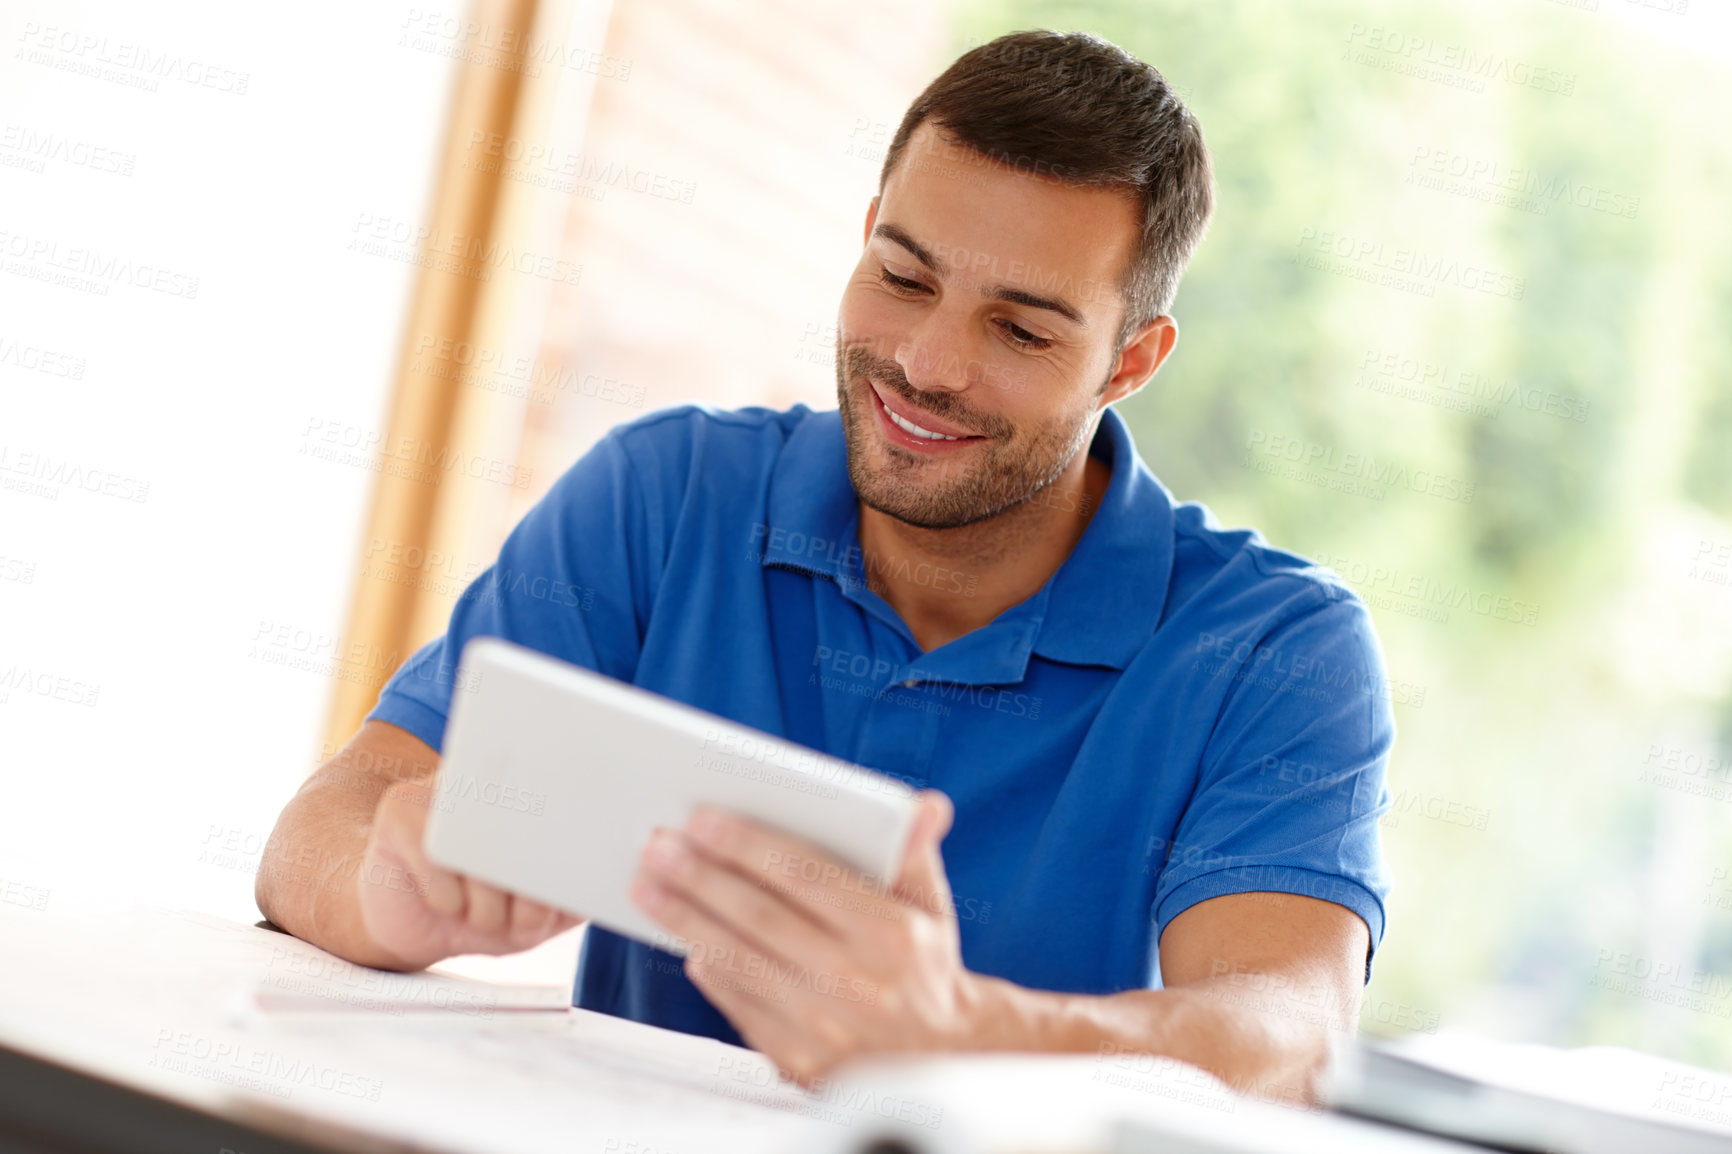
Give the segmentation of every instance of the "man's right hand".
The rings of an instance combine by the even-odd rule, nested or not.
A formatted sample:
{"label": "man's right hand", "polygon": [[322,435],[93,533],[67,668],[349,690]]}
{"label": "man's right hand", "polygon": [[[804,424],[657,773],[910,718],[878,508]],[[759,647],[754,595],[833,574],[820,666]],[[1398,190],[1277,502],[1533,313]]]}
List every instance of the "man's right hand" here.
{"label": "man's right hand", "polygon": [[524,950],[579,924],[581,919],[440,868],[427,859],[421,847],[441,755],[411,732],[382,721],[370,719],[343,748],[318,767],[284,808],[265,847],[254,886],[259,909],[274,924],[347,960],[380,968],[415,970],[458,953],[506,954]]}
{"label": "man's right hand", "polygon": [[388,786],[380,796],[361,865],[355,876],[356,896],[364,928],[378,948],[399,961],[401,969],[418,969],[455,954],[508,954],[528,949],[581,923],[583,919],[437,866],[426,855],[421,845],[434,792],[428,784],[400,780]]}

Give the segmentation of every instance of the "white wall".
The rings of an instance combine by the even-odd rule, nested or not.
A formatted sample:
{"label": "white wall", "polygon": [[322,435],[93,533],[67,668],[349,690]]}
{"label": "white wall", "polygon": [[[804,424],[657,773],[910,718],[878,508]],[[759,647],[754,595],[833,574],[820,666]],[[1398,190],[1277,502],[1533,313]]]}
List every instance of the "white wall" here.
{"label": "white wall", "polygon": [[[327,666],[346,611],[372,474],[301,454],[314,422],[379,429],[411,280],[410,265],[346,250],[363,215],[410,223],[423,217],[453,77],[448,38],[402,43],[410,5],[350,5],[327,0],[257,11],[218,3],[22,0],[0,11],[0,833],[0,887],[34,886],[71,899],[87,887],[254,918],[251,869],[278,810],[313,764],[331,685],[327,674],[284,664],[297,657]],[[70,267],[84,269],[81,285],[43,282]]]}

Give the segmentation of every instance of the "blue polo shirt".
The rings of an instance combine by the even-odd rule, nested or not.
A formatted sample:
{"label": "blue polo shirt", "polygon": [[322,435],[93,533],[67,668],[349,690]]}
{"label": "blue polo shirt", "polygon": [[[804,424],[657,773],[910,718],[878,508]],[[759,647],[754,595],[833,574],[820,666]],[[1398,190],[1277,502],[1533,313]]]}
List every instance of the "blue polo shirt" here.
{"label": "blue polo shirt", "polygon": [[[446,633],[421,648],[388,682],[371,714],[441,748],[454,667],[468,638],[495,635],[949,796],[956,820],[942,847],[967,967],[1037,989],[1099,994],[1159,986],[1157,944],[1166,924],[1192,904],[1230,893],[1270,890],[1322,898],[1355,912],[1380,944],[1388,885],[1377,820],[1389,805],[1384,776],[1395,725],[1381,651],[1365,606],[1333,573],[1270,546],[1253,530],[1223,530],[1200,504],[1177,504],[1140,459],[1122,418],[1109,406],[1089,451],[1112,467],[1107,490],[1071,555],[1037,593],[973,632],[925,653],[896,612],[868,587],[868,568],[883,562],[862,552],[839,412],[788,409],[683,407],[654,412],[614,429],[572,466],[509,534],[496,561],[459,598]],[[675,957],[592,925],[574,989],[574,1005],[739,1044],[739,1035],[686,977]],[[937,568],[884,574],[971,596],[969,575]]]}

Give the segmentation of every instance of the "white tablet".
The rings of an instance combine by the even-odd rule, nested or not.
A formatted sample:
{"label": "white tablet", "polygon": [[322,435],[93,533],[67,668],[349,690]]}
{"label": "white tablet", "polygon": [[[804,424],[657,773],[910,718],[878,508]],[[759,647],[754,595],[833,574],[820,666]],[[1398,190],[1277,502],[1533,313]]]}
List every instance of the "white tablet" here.
{"label": "white tablet", "polygon": [[423,847],[435,864],[590,919],[594,923],[681,955],[686,946],[632,904],[627,891],[654,827],[680,828],[700,803],[722,808],[803,837],[863,873],[889,882],[899,867],[917,806],[908,784],[503,640],[482,636],[465,645],[455,691]]}

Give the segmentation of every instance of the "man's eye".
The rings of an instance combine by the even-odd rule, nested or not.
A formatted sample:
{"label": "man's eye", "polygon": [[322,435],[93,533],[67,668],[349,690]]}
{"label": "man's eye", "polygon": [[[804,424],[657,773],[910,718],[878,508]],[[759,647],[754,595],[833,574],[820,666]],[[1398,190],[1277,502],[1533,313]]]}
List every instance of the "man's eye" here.
{"label": "man's eye", "polygon": [[900,291],[912,291],[924,288],[918,281],[898,276],[887,269],[882,269],[880,278],[882,282]]}
{"label": "man's eye", "polygon": [[1045,348],[1052,343],[1050,339],[1036,336],[1012,322],[1002,322],[1003,329],[1015,344],[1024,347],[1034,349]]}

